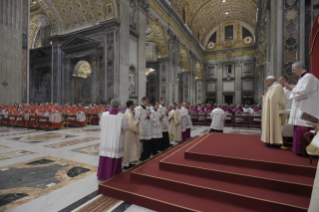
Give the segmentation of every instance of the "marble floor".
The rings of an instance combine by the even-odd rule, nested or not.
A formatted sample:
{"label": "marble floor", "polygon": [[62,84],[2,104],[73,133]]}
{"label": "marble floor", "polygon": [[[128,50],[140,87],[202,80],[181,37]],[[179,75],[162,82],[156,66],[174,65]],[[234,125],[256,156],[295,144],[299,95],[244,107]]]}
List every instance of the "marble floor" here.
{"label": "marble floor", "polygon": [[[90,126],[82,128],[72,128],[49,132],[14,128],[0,127],[0,211],[21,212],[51,212],[84,211],[87,204],[93,201],[102,201],[98,191],[98,184],[101,182],[97,180],[96,173],[98,164],[100,129],[98,126]],[[152,211],[129,203],[117,200],[113,205],[106,209],[100,211],[117,212],[152,212]],[[260,135],[260,129],[234,128],[225,128],[224,133],[234,133]],[[200,135],[205,133],[209,130],[209,126],[194,126],[191,132],[192,136]]]}

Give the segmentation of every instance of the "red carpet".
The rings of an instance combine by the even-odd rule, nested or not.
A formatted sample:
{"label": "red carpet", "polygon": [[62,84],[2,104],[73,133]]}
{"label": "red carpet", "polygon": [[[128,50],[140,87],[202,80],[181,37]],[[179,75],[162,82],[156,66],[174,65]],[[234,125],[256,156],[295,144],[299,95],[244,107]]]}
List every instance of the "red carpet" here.
{"label": "red carpet", "polygon": [[168,212],[189,211],[229,211],[233,212],[246,211],[307,211],[309,204],[316,169],[316,165],[309,165],[309,159],[297,156],[290,151],[266,147],[260,140],[260,136],[225,134],[214,133],[190,140],[156,156],[145,162],[99,185],[99,193],[158,211]]}

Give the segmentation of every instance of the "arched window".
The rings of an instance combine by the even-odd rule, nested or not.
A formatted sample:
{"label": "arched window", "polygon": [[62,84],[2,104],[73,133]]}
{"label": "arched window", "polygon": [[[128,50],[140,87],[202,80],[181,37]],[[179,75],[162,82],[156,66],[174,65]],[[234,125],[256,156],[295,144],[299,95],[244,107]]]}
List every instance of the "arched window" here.
{"label": "arched window", "polygon": [[182,11],[182,17],[185,24],[186,22],[186,12],[184,7]]}
{"label": "arched window", "polygon": [[250,31],[244,27],[242,27],[242,39],[246,38],[247,37],[253,37]]}
{"label": "arched window", "polygon": [[212,43],[217,43],[217,32],[213,33],[213,34],[210,38],[208,43],[214,42]]}

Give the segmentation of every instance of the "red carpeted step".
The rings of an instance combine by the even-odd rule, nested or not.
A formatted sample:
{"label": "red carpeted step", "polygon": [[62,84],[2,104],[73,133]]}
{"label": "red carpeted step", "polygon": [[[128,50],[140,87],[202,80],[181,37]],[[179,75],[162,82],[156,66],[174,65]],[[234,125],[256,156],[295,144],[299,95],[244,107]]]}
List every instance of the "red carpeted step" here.
{"label": "red carpeted step", "polygon": [[[167,156],[162,156],[132,172],[132,179],[136,180],[140,182],[148,183],[155,186],[160,185],[168,189],[185,193],[189,192],[204,197],[202,198],[209,197],[221,201],[226,201],[232,204],[236,204],[240,203],[246,205],[255,205],[255,209],[269,211],[306,211],[309,205],[312,186],[306,186],[304,187],[297,185],[297,189],[289,189],[292,185],[280,189],[288,189],[287,193],[277,190],[273,187],[268,188],[264,186],[256,186],[258,183],[252,185],[246,180],[237,180],[233,178],[234,181],[230,180],[226,174],[225,179],[220,178],[220,176],[216,178],[210,178],[202,177],[180,172],[180,168],[176,165],[175,170],[171,171],[160,170],[157,164],[161,160]],[[173,155],[178,155],[183,159],[183,152],[194,143],[190,143],[180,149],[175,153]],[[260,181],[259,183],[271,186],[272,184],[267,182],[267,179],[266,182]],[[296,195],[300,188],[301,195]],[[288,192],[294,191],[295,194],[288,193]],[[172,155],[167,158],[165,160],[173,156]]]}
{"label": "red carpeted step", "polygon": [[286,150],[282,150],[278,148],[272,148],[266,147],[264,143],[260,141],[260,136],[244,135],[227,134],[213,133],[207,138],[200,141],[185,151],[185,158],[188,159],[204,161],[221,164],[251,168],[295,175],[301,175],[311,177],[311,178],[315,176],[317,164],[317,159],[313,164],[309,164],[309,160],[298,156],[291,151]]}
{"label": "red carpeted step", "polygon": [[162,156],[166,157],[168,155],[173,151],[175,151],[193,141],[191,140],[180,145],[154,157],[150,161],[146,161],[131,169],[118,175],[115,177],[104,182],[99,185],[99,192],[108,196],[119,199],[157,211],[162,212],[212,212],[210,211],[219,212],[223,212],[227,211],[236,212],[248,212],[259,211],[248,208],[243,205],[234,205],[229,203],[202,197],[193,195],[192,192],[183,193],[165,188],[160,185],[155,186],[148,184],[136,182],[131,180],[131,172],[142,166],[151,162],[152,161],[157,159]]}

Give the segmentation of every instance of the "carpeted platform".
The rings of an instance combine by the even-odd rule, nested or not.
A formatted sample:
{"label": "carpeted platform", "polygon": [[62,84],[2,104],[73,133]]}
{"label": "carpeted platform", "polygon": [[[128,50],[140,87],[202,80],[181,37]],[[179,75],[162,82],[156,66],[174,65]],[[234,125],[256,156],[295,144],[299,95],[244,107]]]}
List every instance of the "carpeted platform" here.
{"label": "carpeted platform", "polygon": [[245,211],[307,211],[309,204],[316,169],[315,165],[309,165],[309,160],[296,156],[291,151],[270,148],[265,146],[260,140],[260,136],[223,134],[214,133],[192,139],[169,150],[99,185],[100,193],[109,196],[158,211],[230,211],[234,212]]}

